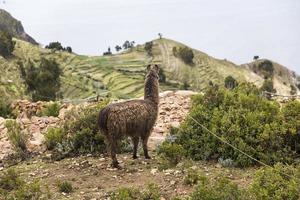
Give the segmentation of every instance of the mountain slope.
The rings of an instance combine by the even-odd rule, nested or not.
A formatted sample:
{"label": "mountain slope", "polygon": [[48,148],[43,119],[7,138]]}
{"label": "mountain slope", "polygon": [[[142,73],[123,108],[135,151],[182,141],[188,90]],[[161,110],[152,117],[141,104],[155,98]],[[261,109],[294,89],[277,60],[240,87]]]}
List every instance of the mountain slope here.
{"label": "mountain slope", "polygon": [[290,70],[282,65],[277,63],[276,62],[264,59],[259,59],[261,60],[253,61],[253,62],[241,65],[243,67],[250,70],[251,71],[257,75],[263,78],[263,75],[259,73],[258,66],[262,63],[266,61],[270,61],[272,64],[274,68],[273,77],[273,82],[274,86],[277,91],[277,93],[284,95],[290,95],[291,86],[292,87],[296,87],[299,91],[300,77],[295,72]]}
{"label": "mountain slope", "polygon": [[11,14],[4,10],[0,8],[0,29],[1,31],[5,31],[9,33],[14,37],[27,41],[33,44],[38,44],[34,39],[25,32],[21,22],[11,16]]}
{"label": "mountain slope", "polygon": [[[145,70],[145,66],[150,63],[155,63],[160,64],[166,75],[167,82],[161,84],[160,90],[178,89],[183,82],[187,81],[190,85],[192,90],[201,91],[206,89],[211,81],[216,84],[223,85],[225,79],[229,74],[240,82],[246,81],[252,82],[258,86],[263,85],[264,77],[258,73],[255,73],[251,63],[240,66],[228,61],[216,59],[200,51],[193,49],[194,57],[192,66],[186,64],[180,59],[174,56],[172,50],[174,46],[179,47],[184,45],[175,41],[167,39],[153,40],[152,57],[148,56],[144,49],[144,45],[138,45],[132,49],[110,56],[92,56],[92,57],[73,54],[65,52],[48,50],[21,40],[16,40],[16,45],[14,53],[15,58],[8,60],[0,57],[0,68],[5,72],[1,79],[0,91],[14,98],[20,98],[26,94],[24,84],[18,72],[18,67],[17,62],[22,62],[26,64],[28,58],[38,64],[42,56],[43,57],[56,60],[62,69],[63,73],[61,78],[62,84],[61,92],[64,99],[68,99],[72,100],[85,98],[97,95],[110,95],[116,98],[128,98],[139,97],[143,95],[143,89]],[[275,63],[274,84],[278,92],[282,94],[289,94],[291,85],[297,85],[297,75],[280,65]]]}

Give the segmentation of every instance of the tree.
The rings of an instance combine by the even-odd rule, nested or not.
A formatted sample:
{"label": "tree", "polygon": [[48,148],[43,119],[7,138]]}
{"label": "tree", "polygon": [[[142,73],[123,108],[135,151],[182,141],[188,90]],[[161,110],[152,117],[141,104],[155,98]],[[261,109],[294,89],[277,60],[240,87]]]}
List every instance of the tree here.
{"label": "tree", "polygon": [[112,55],[111,48],[109,46],[107,52],[104,52],[103,55]]}
{"label": "tree", "polygon": [[175,57],[180,57],[184,62],[185,63],[189,65],[192,65],[193,63],[194,54],[192,50],[193,49],[191,49],[187,47],[179,47],[178,49],[175,47],[174,46],[172,50]]}
{"label": "tree", "polygon": [[123,49],[126,49],[124,50],[128,49],[133,48],[135,44],[135,41],[131,41],[131,42],[127,40],[126,40],[123,45]]}
{"label": "tree", "polygon": [[67,52],[72,53],[72,48],[68,46],[68,47],[65,48]]}
{"label": "tree", "polygon": [[123,45],[123,47],[125,50],[129,48],[130,48],[130,42],[127,40],[126,40]]}
{"label": "tree", "polygon": [[259,63],[258,67],[262,74],[264,75],[265,79],[266,79],[273,76],[274,68],[273,64],[272,62],[268,60],[264,60],[263,62]]}
{"label": "tree", "polygon": [[145,43],[145,47],[144,48],[148,55],[148,56],[152,56],[152,52],[153,42],[151,41],[152,42],[147,42]]}
{"label": "tree", "polygon": [[273,80],[271,79],[265,79],[265,80],[261,88],[260,87],[261,91],[266,92],[272,93],[276,93],[276,90],[273,85]]}
{"label": "tree", "polygon": [[64,50],[64,49],[60,42],[53,42],[49,43],[49,45],[46,45],[45,48],[48,49],[52,49],[60,51],[60,50]]}
{"label": "tree", "polygon": [[257,56],[256,54],[253,58],[253,60],[258,60],[259,58],[258,54]]}
{"label": "tree", "polygon": [[294,85],[290,85],[291,88],[290,93],[292,95],[293,95],[297,94],[297,90],[295,86]]}
{"label": "tree", "polygon": [[158,33],[159,39],[162,39],[162,33]]}
{"label": "tree", "polygon": [[49,60],[45,58],[42,58],[39,67],[36,67],[33,62],[30,61],[29,60],[25,69],[24,76],[25,82],[27,86],[27,90],[32,94],[32,100],[35,101],[44,100],[42,101],[56,100],[58,92],[59,92],[60,88],[60,81],[61,69],[60,69],[58,64],[53,60]]}
{"label": "tree", "polygon": [[238,82],[231,76],[227,76],[225,79],[225,87],[228,89],[233,89],[238,86]]}
{"label": "tree", "polygon": [[166,76],[163,69],[161,68],[159,71],[159,82],[164,83],[166,82]]}
{"label": "tree", "polygon": [[122,47],[118,45],[116,45],[115,48],[115,49],[118,53],[121,49],[122,51]]}
{"label": "tree", "polygon": [[12,36],[8,33],[6,32],[0,31],[0,55],[6,58],[7,57],[11,55],[12,55],[12,53],[14,49],[15,45],[15,41],[12,40]]}

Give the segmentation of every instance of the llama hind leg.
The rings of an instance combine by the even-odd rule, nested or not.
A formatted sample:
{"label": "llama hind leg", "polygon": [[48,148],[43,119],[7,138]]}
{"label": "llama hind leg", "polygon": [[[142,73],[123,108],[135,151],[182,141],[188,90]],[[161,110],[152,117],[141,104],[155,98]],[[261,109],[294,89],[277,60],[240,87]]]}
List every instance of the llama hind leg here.
{"label": "llama hind leg", "polygon": [[139,137],[132,137],[133,145],[133,159],[137,159],[138,157],[137,158],[137,153],[139,141]]}
{"label": "llama hind leg", "polygon": [[150,134],[146,134],[148,135],[142,138],[143,145],[144,155],[146,159],[151,159],[151,158],[148,153],[148,146],[147,145]]}

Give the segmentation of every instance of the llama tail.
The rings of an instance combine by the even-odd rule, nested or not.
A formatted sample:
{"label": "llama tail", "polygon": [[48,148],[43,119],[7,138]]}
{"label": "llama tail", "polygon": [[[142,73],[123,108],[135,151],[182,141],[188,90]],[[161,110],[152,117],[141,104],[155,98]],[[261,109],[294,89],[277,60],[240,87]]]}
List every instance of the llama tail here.
{"label": "llama tail", "polygon": [[107,131],[107,122],[109,111],[109,107],[106,107],[102,109],[99,114],[98,121],[100,130]]}

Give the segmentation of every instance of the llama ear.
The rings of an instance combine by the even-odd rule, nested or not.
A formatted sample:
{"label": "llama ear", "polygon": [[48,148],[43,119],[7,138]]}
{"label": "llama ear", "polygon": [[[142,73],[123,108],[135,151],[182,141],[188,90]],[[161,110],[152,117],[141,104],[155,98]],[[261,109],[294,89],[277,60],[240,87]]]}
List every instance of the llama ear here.
{"label": "llama ear", "polygon": [[160,68],[159,65],[155,64],[153,67],[158,73]]}
{"label": "llama ear", "polygon": [[147,65],[146,69],[148,72],[151,68],[151,65],[149,65],[151,64]]}

